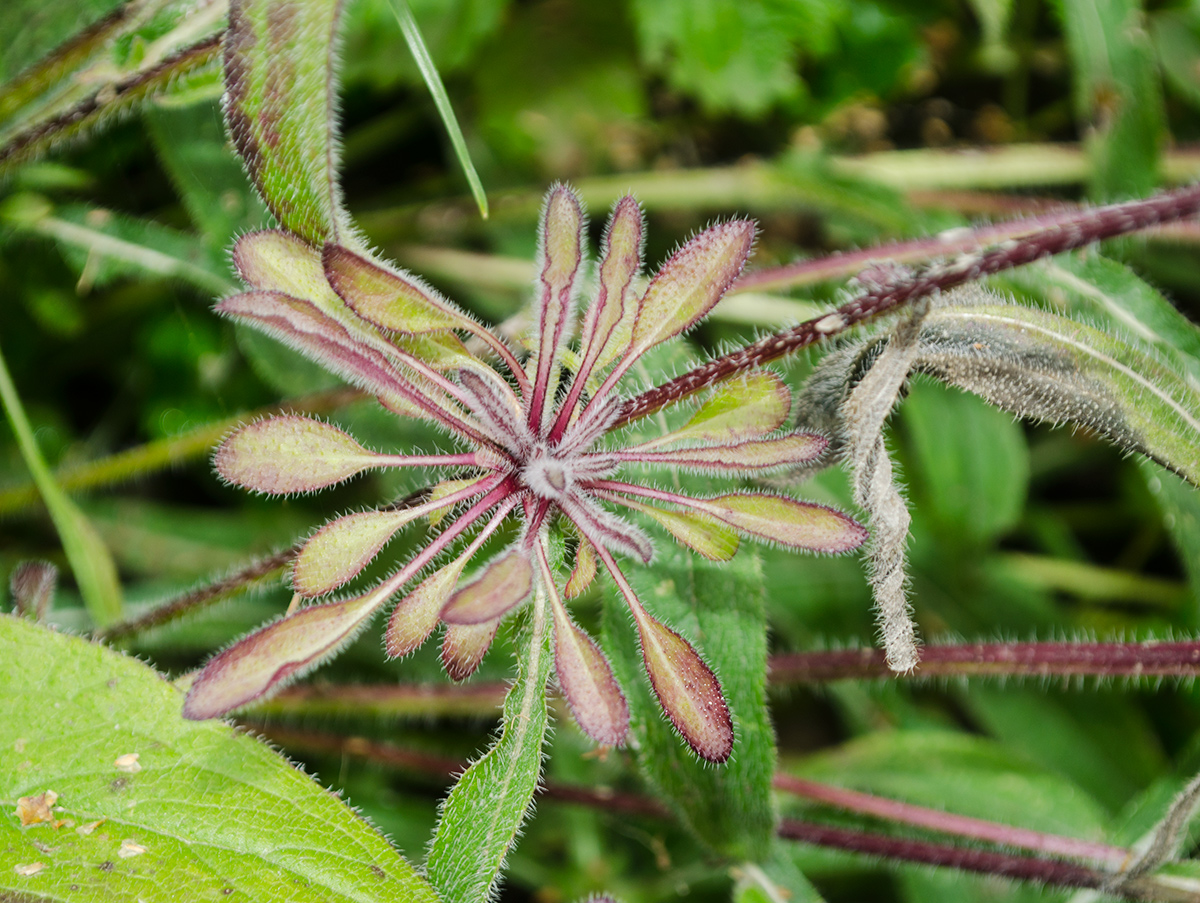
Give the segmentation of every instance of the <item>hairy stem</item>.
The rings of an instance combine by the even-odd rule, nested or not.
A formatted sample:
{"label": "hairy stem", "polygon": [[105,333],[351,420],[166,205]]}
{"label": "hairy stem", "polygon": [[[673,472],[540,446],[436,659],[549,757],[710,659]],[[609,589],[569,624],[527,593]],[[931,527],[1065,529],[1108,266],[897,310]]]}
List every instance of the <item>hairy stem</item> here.
{"label": "hairy stem", "polygon": [[615,426],[625,425],[697,391],[790,354],[913,301],[1015,267],[1103,240],[1200,213],[1200,186],[1191,186],[1142,200],[1087,209],[1023,237],[1007,241],[987,251],[958,257],[947,263],[930,265],[916,271],[882,272],[870,280],[868,289],[831,313],[810,320],[715,359],[623,403]]}
{"label": "hairy stem", "polygon": [[776,684],[819,683],[837,680],[893,677],[915,679],[942,677],[1078,677],[1151,679],[1165,677],[1185,678],[1200,675],[1200,640],[1120,643],[1075,642],[986,643],[982,644],[930,645],[923,648],[921,663],[908,675],[896,675],[888,670],[883,651],[867,648],[784,654],[771,658],[771,681]]}

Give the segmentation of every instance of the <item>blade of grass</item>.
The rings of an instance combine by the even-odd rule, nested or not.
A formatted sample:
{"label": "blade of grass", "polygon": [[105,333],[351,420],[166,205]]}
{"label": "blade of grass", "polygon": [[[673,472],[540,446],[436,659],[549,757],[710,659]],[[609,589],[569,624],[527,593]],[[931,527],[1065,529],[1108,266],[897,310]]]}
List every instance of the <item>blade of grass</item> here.
{"label": "blade of grass", "polygon": [[101,627],[120,618],[122,607],[121,592],[114,563],[106,547],[82,513],[54,481],[49,468],[37,445],[31,425],[24,411],[2,354],[0,354],[0,398],[24,460],[45,503],[57,531],[85,604],[94,622]]}
{"label": "blade of grass", "polygon": [[443,83],[425,44],[416,21],[406,0],[392,0],[391,6],[413,57],[430,91],[483,220],[489,218],[489,209],[486,195],[471,158]]}

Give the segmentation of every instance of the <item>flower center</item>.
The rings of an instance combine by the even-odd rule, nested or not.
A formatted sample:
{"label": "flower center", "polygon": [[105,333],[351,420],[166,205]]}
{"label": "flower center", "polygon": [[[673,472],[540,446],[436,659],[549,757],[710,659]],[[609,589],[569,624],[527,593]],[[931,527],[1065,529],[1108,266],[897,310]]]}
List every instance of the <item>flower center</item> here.
{"label": "flower center", "polygon": [[567,492],[572,482],[567,462],[542,450],[532,456],[522,471],[522,479],[526,486],[539,498],[556,501],[562,498]]}

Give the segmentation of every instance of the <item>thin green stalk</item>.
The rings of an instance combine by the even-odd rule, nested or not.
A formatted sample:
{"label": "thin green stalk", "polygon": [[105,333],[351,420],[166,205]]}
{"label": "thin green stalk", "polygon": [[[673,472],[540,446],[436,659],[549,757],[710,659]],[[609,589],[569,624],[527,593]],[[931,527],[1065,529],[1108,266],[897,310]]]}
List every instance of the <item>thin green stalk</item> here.
{"label": "thin green stalk", "polygon": [[24,411],[2,354],[0,354],[0,397],[23,458],[44,501],[57,531],[85,604],[93,621],[101,627],[120,619],[122,608],[121,592],[115,566],[107,548],[83,514],[58,486],[38,448],[31,425]]}
{"label": "thin green stalk", "polygon": [[392,0],[392,8],[413,57],[430,91],[447,132],[460,165],[466,177],[473,196],[483,219],[488,219],[489,213],[487,197],[469,154],[466,144],[443,83],[427,48],[408,3],[403,0]]}

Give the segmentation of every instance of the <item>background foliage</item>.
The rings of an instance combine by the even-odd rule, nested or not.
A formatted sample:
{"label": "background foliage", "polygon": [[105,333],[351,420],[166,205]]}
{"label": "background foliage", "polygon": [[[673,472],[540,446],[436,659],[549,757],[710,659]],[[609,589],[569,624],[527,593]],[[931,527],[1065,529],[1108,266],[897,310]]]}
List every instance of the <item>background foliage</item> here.
{"label": "background foliage", "polygon": [[[632,187],[648,208],[651,263],[715,215],[752,214],[763,224],[755,266],[955,229],[982,217],[1040,212],[1050,203],[1132,197],[1200,172],[1200,10],[1182,2],[991,0],[955,3],[800,0],[630,0],[626,4],[428,0],[411,5],[458,113],[494,210],[488,222],[477,217],[431,101],[385,0],[358,0],[348,8],[342,72],[345,202],[372,241],[489,320],[504,320],[527,300],[537,207],[546,182],[573,179],[599,219],[611,199]],[[129,614],[293,542],[331,514],[409,492],[404,474],[371,476],[320,496],[279,502],[222,487],[210,472],[205,451],[243,413],[299,396],[370,445],[432,445],[437,438],[363,403],[319,394],[337,382],[293,355],[212,315],[212,299],[235,286],[225,253],[233,236],[266,220],[223,133],[217,79],[200,72],[165,89],[149,106],[41,159],[8,167],[0,201],[0,345],[47,461],[117,565]],[[893,422],[891,438],[913,505],[912,575],[917,616],[929,640],[1193,636],[1200,625],[1200,501],[1173,475],[1118,453],[1090,433],[1027,426],[967,395],[918,379]],[[840,682],[767,688],[782,771],[938,808],[1117,845],[1135,842],[1196,767],[1200,701],[1191,680],[1162,683]],[[1066,898],[1069,892],[875,861],[767,838],[771,806],[838,824],[878,824],[788,797],[761,800],[712,769],[672,768],[668,756],[684,754],[628,680],[646,772],[628,749],[598,757],[567,720],[551,733],[546,775],[552,783],[665,799],[677,818],[543,799],[510,858],[502,899],[568,900],[605,889],[628,901],[758,899],[785,887],[791,899],[932,901]],[[485,749],[513,663],[501,643],[465,693],[441,696],[287,695],[245,717],[327,785],[338,787],[410,860],[421,861],[452,771]],[[668,554],[645,580],[706,587],[685,599],[663,590],[657,611],[729,642],[708,650],[733,697],[757,698],[763,687],[731,678],[735,661],[870,642],[874,630],[859,561],[764,552],[702,576]],[[1200,375],[1200,340],[1158,292],[1198,320],[1200,230],[1190,224],[995,277],[996,288],[1118,327],[1167,351],[1182,374]],[[122,644],[173,677],[287,606],[290,594],[276,570],[255,591]],[[65,563],[54,524],[34,493],[14,436],[0,433],[0,576],[30,557]],[[9,1],[0,8],[0,79],[10,79],[115,4],[107,0]],[[692,340],[711,350],[799,318],[841,296],[841,281],[731,298]],[[373,633],[319,675],[319,682],[401,686],[444,683],[430,648],[400,665],[386,663]],[[173,35],[169,2],[143,25],[113,41],[107,66],[135,68]],[[594,634],[630,632],[595,590],[575,610]],[[88,625],[78,591],[67,581],[50,618],[70,630]],[[806,495],[849,507],[846,477],[832,470],[805,487]],[[768,747],[748,747],[733,776],[770,773]],[[0,142],[19,130],[21,113],[0,87]],[[767,724],[740,722],[740,739],[767,732]],[[799,386],[813,359],[788,367]]]}

